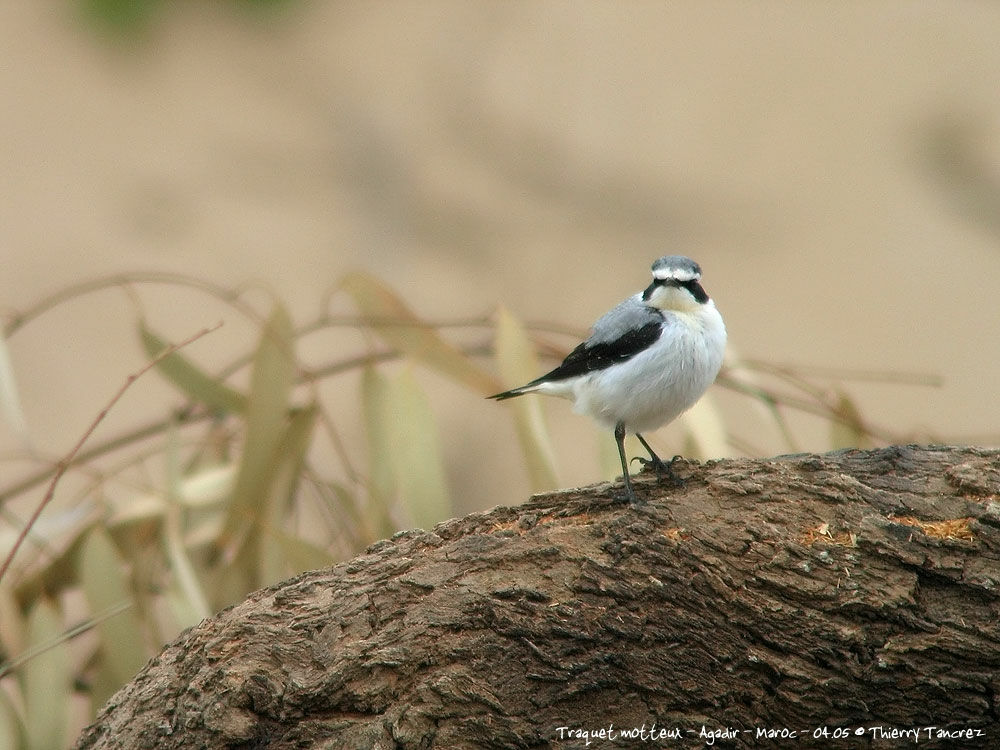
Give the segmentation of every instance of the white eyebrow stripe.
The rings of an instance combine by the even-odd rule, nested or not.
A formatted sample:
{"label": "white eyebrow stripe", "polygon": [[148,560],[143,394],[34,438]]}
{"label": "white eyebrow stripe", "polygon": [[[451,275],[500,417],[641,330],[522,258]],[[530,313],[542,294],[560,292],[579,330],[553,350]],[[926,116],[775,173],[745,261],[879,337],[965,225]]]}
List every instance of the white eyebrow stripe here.
{"label": "white eyebrow stripe", "polygon": [[653,272],[653,277],[658,280],[664,280],[671,279],[683,282],[699,279],[701,275],[685,269],[668,269],[658,269]]}

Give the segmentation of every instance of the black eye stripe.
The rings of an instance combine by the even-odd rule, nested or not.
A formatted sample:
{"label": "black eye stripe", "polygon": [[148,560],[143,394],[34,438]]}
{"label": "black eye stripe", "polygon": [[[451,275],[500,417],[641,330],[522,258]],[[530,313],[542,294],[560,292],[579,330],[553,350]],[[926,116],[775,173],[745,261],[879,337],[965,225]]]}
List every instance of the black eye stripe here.
{"label": "black eye stripe", "polygon": [[688,290],[692,295],[696,301],[703,304],[708,301],[709,297],[700,284],[698,279],[691,279],[683,281],[672,278],[654,278],[649,287],[643,292],[642,298],[647,301],[657,287],[666,286],[682,287]]}
{"label": "black eye stripe", "polygon": [[691,279],[691,280],[679,283],[680,285],[687,289],[692,295],[696,301],[703,304],[708,301],[709,297],[697,279]]}

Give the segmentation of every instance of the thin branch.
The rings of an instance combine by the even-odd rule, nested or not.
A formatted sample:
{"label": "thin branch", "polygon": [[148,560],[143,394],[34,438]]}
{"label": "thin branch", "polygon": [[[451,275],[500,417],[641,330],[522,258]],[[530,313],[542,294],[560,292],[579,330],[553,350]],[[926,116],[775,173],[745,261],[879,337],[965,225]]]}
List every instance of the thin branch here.
{"label": "thin branch", "polygon": [[138,371],[128,376],[125,382],[97,416],[66,456],[59,461],[46,493],[22,529],[6,558],[0,568],[0,581],[4,577],[21,545],[44,509],[52,499],[57,485],[87,440],[134,382],[164,359],[171,354],[221,327],[223,322],[219,322],[215,326],[203,329],[180,343],[169,346]]}
{"label": "thin branch", "polygon": [[[140,441],[163,433],[171,423],[178,424],[187,424],[209,418],[211,414],[194,411],[190,409],[181,409],[168,419],[158,421],[141,426],[77,454],[70,461],[62,460],[66,465],[64,471]],[[57,463],[34,473],[0,492],[0,508],[9,500],[22,494],[45,482],[61,465]]]}
{"label": "thin branch", "polygon": [[814,415],[850,427],[860,427],[867,436],[889,443],[899,442],[898,437],[888,430],[865,422],[859,425],[856,420],[848,419],[833,406],[825,401],[814,396],[811,400],[745,383],[724,373],[717,378],[717,385],[756,399],[763,402],[770,407],[780,406],[797,410],[801,412]]}
{"label": "thin branch", "polygon": [[84,282],[66,287],[44,298],[25,310],[12,313],[3,331],[4,337],[9,338],[21,328],[50,310],[68,301],[87,294],[115,287],[126,289],[132,285],[141,283],[183,286],[199,290],[224,302],[258,325],[262,325],[263,319],[252,307],[240,299],[240,293],[198,278],[182,274],[152,271],[123,273]]}
{"label": "thin branch", "polygon": [[944,383],[943,376],[931,373],[890,371],[884,370],[874,370],[782,363],[774,363],[752,358],[741,358],[739,364],[761,372],[786,376],[790,374],[801,377],[810,375],[840,381],[867,382],[932,387],[941,387]]}

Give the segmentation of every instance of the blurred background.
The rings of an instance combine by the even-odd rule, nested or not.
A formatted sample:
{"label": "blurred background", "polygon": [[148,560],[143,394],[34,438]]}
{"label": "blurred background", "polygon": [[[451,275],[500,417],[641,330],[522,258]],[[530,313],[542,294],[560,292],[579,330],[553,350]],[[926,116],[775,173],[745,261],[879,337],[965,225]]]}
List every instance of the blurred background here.
{"label": "blurred background", "polygon": [[[498,304],[527,324],[541,353],[534,375],[548,369],[609,306],[648,284],[650,262],[667,253],[696,258],[730,332],[732,374],[742,360],[784,367],[879,429],[864,439],[989,443],[1000,441],[998,280],[1000,276],[1000,5],[992,3],[574,2],[251,2],[207,3],[40,0],[0,3],[0,259],[0,304],[21,411],[0,427],[0,486],[9,486],[68,451],[130,373],[149,360],[137,334],[139,317],[166,340],[178,341],[221,320],[223,326],[183,352],[212,373],[253,352],[261,324],[205,290],[152,277],[65,298],[18,328],[18,315],[74,284],[140,272],[182,274],[231,291],[266,318],[277,298],[298,326],[330,312],[355,316],[359,310],[337,285],[346,273],[361,269],[384,284],[425,322],[448,324],[439,333],[493,376],[501,371],[489,356]],[[523,500],[533,489],[508,408],[418,362],[411,368],[433,418],[452,515]],[[708,407],[731,438],[722,445],[691,442],[680,424],[660,430],[653,443],[668,456],[693,446],[698,457],[830,449],[830,422],[789,409],[786,427],[767,422],[737,389],[712,388]],[[614,475],[613,442],[560,402],[544,403],[557,486],[581,485]],[[369,452],[361,367],[315,382],[341,445],[312,446],[335,475],[346,460],[358,473],[343,486],[363,486]],[[166,380],[152,373],[134,385],[94,434],[105,442],[186,402]],[[296,339],[300,367],[318,369],[380,350],[379,337],[345,324]],[[41,494],[8,502],[3,520],[15,528]],[[71,509],[76,485],[68,475],[51,507]],[[410,366],[394,361],[384,367],[393,377]],[[404,512],[385,528],[414,524]],[[230,382],[248,387],[245,368]]]}

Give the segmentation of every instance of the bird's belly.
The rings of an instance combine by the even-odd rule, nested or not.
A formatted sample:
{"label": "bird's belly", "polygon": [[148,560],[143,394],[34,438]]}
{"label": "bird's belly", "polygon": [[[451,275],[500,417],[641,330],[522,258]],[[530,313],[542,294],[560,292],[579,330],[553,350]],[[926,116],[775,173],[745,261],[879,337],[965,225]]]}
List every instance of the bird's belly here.
{"label": "bird's belly", "polygon": [[694,404],[714,380],[721,363],[721,357],[711,356],[705,348],[690,340],[681,339],[669,345],[651,347],[621,365],[594,372],[579,381],[575,390],[575,411],[589,415],[611,429],[621,421],[629,432],[642,432],[655,429],[674,419]]}

